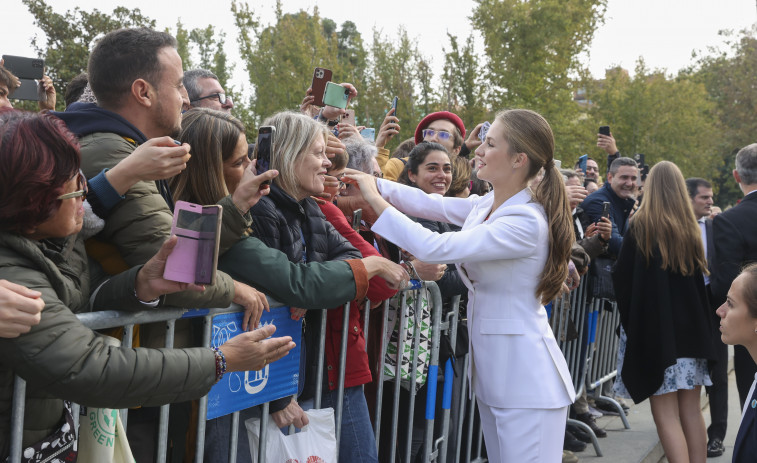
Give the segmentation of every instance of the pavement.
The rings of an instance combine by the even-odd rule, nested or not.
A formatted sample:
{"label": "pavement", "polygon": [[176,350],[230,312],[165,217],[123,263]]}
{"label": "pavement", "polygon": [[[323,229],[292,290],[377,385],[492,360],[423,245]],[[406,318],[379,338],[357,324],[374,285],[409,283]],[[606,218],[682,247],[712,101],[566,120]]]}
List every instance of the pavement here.
{"label": "pavement", "polygon": [[[580,462],[593,463],[667,463],[656,429],[648,400],[633,406],[632,401],[626,400],[630,408],[627,418],[631,429],[625,429],[621,419],[616,416],[603,416],[596,419],[598,425],[607,431],[607,438],[597,439],[603,456],[598,458],[592,445],[588,445],[584,451],[576,453]],[[741,415],[738,394],[731,361],[731,366],[729,370],[729,398],[728,427],[724,443],[726,450],[722,456],[715,458],[708,458],[707,463],[731,463],[733,449]],[[702,411],[707,426],[710,422],[709,403],[703,390],[702,403]],[[732,348],[728,350],[732,359]]]}

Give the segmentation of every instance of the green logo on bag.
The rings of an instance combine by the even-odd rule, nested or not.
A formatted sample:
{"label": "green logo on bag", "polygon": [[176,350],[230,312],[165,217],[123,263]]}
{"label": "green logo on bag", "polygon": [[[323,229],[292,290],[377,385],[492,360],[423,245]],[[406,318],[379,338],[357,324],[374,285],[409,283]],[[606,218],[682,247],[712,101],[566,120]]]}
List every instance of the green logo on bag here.
{"label": "green logo on bag", "polygon": [[116,424],[118,416],[118,410],[97,408],[90,412],[90,418],[92,434],[98,444],[113,448],[116,435]]}

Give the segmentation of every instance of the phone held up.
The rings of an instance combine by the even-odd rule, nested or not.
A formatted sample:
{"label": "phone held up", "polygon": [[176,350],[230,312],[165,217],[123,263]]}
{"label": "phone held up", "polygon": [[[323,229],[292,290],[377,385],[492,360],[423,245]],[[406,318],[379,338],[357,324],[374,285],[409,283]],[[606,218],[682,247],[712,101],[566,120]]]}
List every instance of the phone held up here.
{"label": "phone held up", "polygon": [[488,131],[489,130],[491,126],[490,122],[486,121],[485,121],[481,127],[479,131],[479,135],[478,136],[482,143],[485,142]]}
{"label": "phone held up", "polygon": [[[274,126],[260,126],[258,132],[258,136],[255,150],[257,154],[256,160],[257,158],[256,166],[258,175],[270,169],[271,165],[273,148],[276,130]],[[264,188],[268,185],[270,185],[270,181],[266,181],[261,184],[261,188]]]}
{"label": "phone held up", "polygon": [[610,210],[610,202],[606,202],[606,201],[602,203],[603,208],[602,211],[602,217],[607,218],[609,218]]}
{"label": "phone held up", "polygon": [[314,70],[311,86],[312,92],[314,99],[313,105],[321,107],[325,105],[323,100],[327,82],[330,82],[332,78],[332,71],[326,68],[316,67]]}
{"label": "phone held up", "polygon": [[394,111],[393,114],[394,117],[398,117],[397,112],[398,97],[396,95],[393,99],[391,107]]}
{"label": "phone held up", "polygon": [[203,206],[178,200],[175,205],[175,211],[171,233],[178,237],[178,242],[166,261],[163,277],[168,280],[201,285],[211,285],[215,284],[222,218],[222,206],[217,205]]}
{"label": "phone held up", "polygon": [[369,141],[374,142],[375,140],[375,128],[364,128],[364,129],[360,131],[360,135],[365,139]]}
{"label": "phone held up", "polygon": [[334,83],[332,82],[326,82],[326,89],[323,98],[324,105],[345,109],[349,99],[350,89]]}
{"label": "phone held up", "polygon": [[587,172],[587,168],[588,154],[585,154],[579,157],[579,167],[585,176]]}
{"label": "phone held up", "polygon": [[4,67],[17,77],[20,83],[19,87],[12,91],[10,97],[14,99],[22,100],[41,101],[45,96],[44,92],[39,92],[38,80],[42,79],[44,71],[44,59],[32,58],[10,55],[3,55]]}
{"label": "phone held up", "polygon": [[344,113],[341,119],[341,122],[349,125],[356,126],[355,110],[351,109],[345,109]]}
{"label": "phone held up", "polygon": [[362,213],[362,209],[357,209],[353,212],[352,223],[352,227],[355,231],[359,231],[359,229],[361,221]]}
{"label": "phone held up", "polygon": [[608,126],[600,126],[599,129],[599,134],[607,136],[610,136],[610,127]]}

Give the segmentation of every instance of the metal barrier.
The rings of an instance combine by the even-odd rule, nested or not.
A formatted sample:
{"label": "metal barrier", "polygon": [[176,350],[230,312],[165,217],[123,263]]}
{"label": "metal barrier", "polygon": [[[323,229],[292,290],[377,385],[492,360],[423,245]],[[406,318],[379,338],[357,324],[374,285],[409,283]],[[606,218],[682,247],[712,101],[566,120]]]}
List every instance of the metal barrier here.
{"label": "metal barrier", "polygon": [[[443,317],[442,299],[438,287],[431,281],[401,291],[398,307],[400,326],[398,353],[405,351],[405,324],[409,311],[404,295],[408,291],[415,291],[415,326],[419,325],[421,316],[419,290],[426,288],[431,316],[431,331],[424,430],[422,449],[424,462],[457,462],[475,463],[485,461],[482,429],[476,417],[475,396],[467,400],[469,354],[463,357],[458,396],[453,402],[453,383],[455,376],[451,359],[443,364],[444,378],[441,397],[441,427],[435,431],[437,401],[440,341],[442,333],[447,332],[452,346],[456,345],[459,297],[454,300],[447,315]],[[565,357],[578,394],[585,388],[596,390],[597,398],[615,404],[626,428],[630,428],[621,407],[612,399],[601,396],[601,385],[614,377],[618,340],[614,333],[620,319],[614,303],[611,311],[602,309],[604,301],[589,299],[585,279],[577,289],[554,303],[551,322],[555,335]],[[397,362],[393,378],[384,378],[385,353],[388,341],[386,335],[390,302],[385,300],[382,310],[381,351],[373,427],[378,449],[383,427],[390,436],[389,462],[397,461],[397,446],[400,423],[408,425],[399,461],[411,462],[413,438],[413,414],[417,392],[416,387],[409,387],[409,406],[400,410],[401,361]],[[237,305],[222,309],[161,309],[134,313],[109,311],[78,314],[79,319],[92,330],[124,326],[123,346],[132,346],[133,325],[156,322],[167,322],[166,347],[173,347],[173,325],[180,318],[204,317],[203,346],[210,346],[212,318],[217,315],[241,310]],[[25,382],[16,377],[12,409],[11,463],[21,462]],[[343,313],[335,421],[337,448],[340,437],[350,308],[348,303]],[[315,408],[321,407],[324,366],[327,311],[321,313],[321,329],[318,345],[307,347],[317,349],[319,361],[316,380]],[[169,405],[163,405],[160,414],[156,461],[161,463],[166,461]],[[206,395],[200,401],[194,462],[203,462],[207,401]],[[239,411],[231,414],[230,462],[236,462],[238,441]],[[258,461],[265,462],[268,403],[261,405],[262,413]],[[384,387],[391,387],[394,394],[390,417],[382,416]],[[414,359],[419,354],[420,329],[409,340]],[[364,311],[364,333],[367,347],[370,326],[368,312],[372,303],[367,302]],[[568,420],[592,436],[590,428],[581,422]],[[121,410],[123,426],[128,427],[128,410]],[[416,378],[415,362],[411,362],[410,378]],[[598,456],[602,453],[594,435],[593,444]],[[282,305],[272,301],[271,308]],[[453,414],[458,416],[455,422],[450,419]],[[572,326],[575,332],[568,336]]]}

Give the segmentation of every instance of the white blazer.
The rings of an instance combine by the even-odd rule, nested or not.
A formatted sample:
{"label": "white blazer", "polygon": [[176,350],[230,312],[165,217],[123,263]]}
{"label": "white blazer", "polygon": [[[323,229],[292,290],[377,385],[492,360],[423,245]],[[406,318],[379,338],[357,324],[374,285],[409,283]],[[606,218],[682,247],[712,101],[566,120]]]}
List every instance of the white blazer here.
{"label": "white blazer", "polygon": [[468,374],[478,399],[491,407],[506,408],[561,408],[574,402],[575,393],[566,363],[549,326],[546,312],[535,292],[548,255],[548,223],[541,205],[531,201],[530,191],[526,188],[510,198],[487,218],[493,203],[493,193],[465,198],[448,198],[435,194],[427,195],[420,189],[378,179],[379,190],[383,197],[402,211],[412,216],[451,223],[463,227],[459,232],[439,234],[430,231],[393,208],[387,208],[372,227],[373,231],[406,250],[422,261],[433,263],[456,263],[469,292],[468,311],[469,346],[472,360]]}

